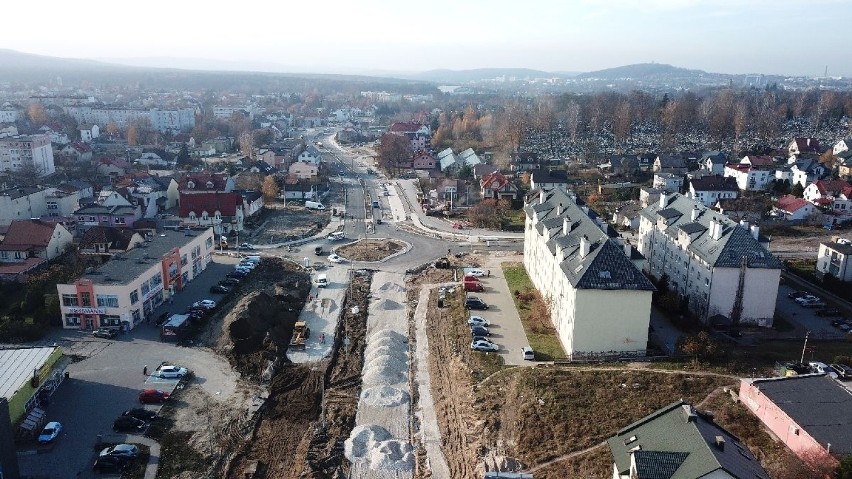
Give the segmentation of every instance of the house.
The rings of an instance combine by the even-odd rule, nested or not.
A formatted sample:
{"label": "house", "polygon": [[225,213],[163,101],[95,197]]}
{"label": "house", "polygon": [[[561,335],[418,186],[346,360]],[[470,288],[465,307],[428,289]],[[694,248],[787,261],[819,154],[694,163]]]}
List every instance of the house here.
{"label": "house", "polygon": [[529,152],[516,152],[511,154],[510,165],[510,170],[514,172],[522,172],[540,168],[541,164],[537,153]]}
{"label": "house", "polygon": [[692,179],[689,184],[689,189],[687,195],[690,199],[697,201],[708,207],[715,205],[719,200],[726,199],[734,199],[738,197],[739,189],[735,179],[730,177],[714,176],[704,176],[704,177]]}
{"label": "house", "polygon": [[790,168],[790,177],[791,185],[800,184],[804,189],[810,183],[814,181],[825,177],[829,172],[828,168],[824,165],[813,159],[802,159],[796,161]]}
{"label": "house", "polygon": [[617,235],[599,216],[566,191],[555,189],[549,192],[539,191],[525,207],[524,266],[533,284],[545,298],[551,301],[551,320],[568,358],[577,359],[592,356],[642,356],[646,352],[653,286],[625,254],[625,247],[612,237]]}
{"label": "house", "polygon": [[74,143],[70,143],[61,149],[60,153],[63,157],[71,159],[76,162],[88,162],[92,161],[93,154],[91,148],[88,144],[80,142],[76,142]]}
{"label": "house", "polygon": [[788,144],[788,153],[790,157],[797,157],[803,154],[818,154],[822,153],[818,140],[814,138],[796,138]]}
{"label": "house", "polygon": [[81,135],[81,141],[85,143],[89,143],[93,140],[99,137],[100,131],[98,125],[94,124],[84,124],[79,127],[80,137]]}
{"label": "house", "polygon": [[660,196],[660,201],[642,209],[638,236],[639,250],[647,260],[645,270],[658,281],[667,278],[669,288],[680,296],[701,321],[707,322],[713,316],[722,315],[735,324],[754,324],[767,327],[772,326],[782,263],[762,246],[758,226],[739,224],[696,201],[679,194]]}
{"label": "house", "polygon": [[852,408],[852,394],[844,385],[825,374],[807,374],[794,376],[760,379],[741,379],[738,398],[772,433],[803,461],[808,462],[825,458],[837,463],[832,457],[841,457],[852,454],[852,417],[849,413]]}
{"label": "house", "polygon": [[659,201],[660,194],[666,193],[664,191],[656,188],[642,187],[641,186],[640,191],[639,201],[643,208],[648,206],[648,205]]}
{"label": "house", "polygon": [[811,203],[801,198],[789,194],[780,197],[773,207],[771,214],[773,216],[782,218],[788,221],[802,221],[810,217],[815,210],[815,206]]}
{"label": "house", "polygon": [[[56,212],[56,216],[65,216],[69,214],[68,210],[60,209],[60,203],[51,203],[51,198],[58,192],[57,188],[45,187],[21,187],[0,191],[0,225],[6,225],[15,220],[21,220],[51,216]],[[54,209],[51,205],[55,205]]]}
{"label": "house", "polygon": [[517,198],[518,192],[517,186],[504,175],[496,171],[487,175],[480,180],[480,196],[484,199],[507,199],[512,200]]}
{"label": "house", "polygon": [[652,186],[654,188],[663,190],[669,192],[679,192],[683,187],[683,183],[684,181],[683,176],[664,172],[657,172],[654,174]]}
{"label": "house", "polygon": [[852,138],[847,138],[839,141],[833,146],[832,151],[833,156],[839,156],[843,153],[852,150]]}
{"label": "house", "polygon": [[429,152],[425,150],[421,150],[416,152],[413,158],[413,169],[426,170],[430,170],[435,168],[438,163],[436,158]]}
{"label": "house", "polygon": [[119,327],[127,331],[140,324],[146,317],[151,318],[154,310],[203,272],[211,261],[214,248],[214,229],[208,228],[185,231],[164,231],[146,240],[143,245],[117,255],[94,271],[90,271],[71,283],[57,284],[63,328],[68,329],[95,329],[103,327]]}
{"label": "house", "polygon": [[739,189],[743,191],[760,191],[766,189],[770,179],[774,179],[774,173],[763,167],[754,167],[748,164],[740,163],[730,163],[725,165],[724,176],[734,178]]}
{"label": "house", "polygon": [[235,184],[233,178],[229,177],[227,173],[190,173],[182,177],[178,182],[178,190],[181,192],[217,191],[228,192],[233,191]]}
{"label": "house", "polygon": [[290,165],[288,172],[289,174],[294,176],[299,179],[303,179],[308,180],[316,178],[318,175],[318,167],[316,164],[308,162],[295,162]]}
{"label": "house", "polygon": [[673,155],[658,155],[654,161],[652,169],[653,172],[666,172],[679,175],[683,175],[687,173],[688,169],[685,159],[679,156]]}
{"label": "house", "polygon": [[814,204],[814,205],[823,207],[834,214],[843,216],[852,215],[852,184],[842,180],[817,180],[810,184],[804,189],[803,194],[804,199]]}
{"label": "house", "polygon": [[[99,191],[95,199],[95,204],[106,207],[119,206],[131,206],[132,202],[121,192],[114,190],[110,187],[106,187]],[[122,190],[126,195],[127,191]]]}
{"label": "house", "polygon": [[136,164],[147,166],[161,167],[162,168],[167,167],[173,165],[173,163],[162,158],[161,156],[154,152],[145,152],[138,158],[133,161]]}
{"label": "house", "polygon": [[409,139],[412,151],[416,151],[426,149],[430,144],[431,135],[430,128],[426,125],[415,122],[396,122],[388,128],[389,133],[407,137]]}
{"label": "house", "polygon": [[247,190],[235,190],[234,192],[240,195],[243,203],[242,207],[245,217],[249,217],[261,211],[264,204],[263,194],[259,191]]}
{"label": "house", "polygon": [[298,155],[297,160],[299,162],[310,163],[315,165],[319,165],[322,159],[322,155],[317,148],[310,144],[307,148]]}
{"label": "house", "polygon": [[[56,130],[50,126],[44,125],[38,129],[39,134],[44,134],[49,136],[52,144],[60,146],[67,145],[70,141],[68,135],[62,131],[61,125],[55,125]],[[18,135],[17,128],[15,128],[14,132],[10,132],[10,135]],[[2,128],[0,128],[0,136],[4,136],[3,133]]]}
{"label": "house", "polygon": [[835,164],[837,168],[839,176],[846,179],[850,179],[852,176],[852,151],[846,151],[839,154],[837,160]]}
{"label": "house", "polygon": [[533,169],[530,175],[530,190],[550,191],[556,189],[561,189],[565,191],[569,190],[568,171],[560,169],[555,170],[539,169]]}
{"label": "house", "polygon": [[708,152],[703,155],[699,161],[699,168],[709,172],[714,175],[718,175],[720,176],[724,174],[724,166],[728,161],[728,157],[724,153],[717,151]]}
{"label": "house", "polygon": [[101,226],[93,226],[86,231],[82,236],[79,243],[79,249],[82,254],[113,255],[119,253],[125,252],[143,243],[145,239],[140,234],[132,230],[125,228],[121,228]]}
{"label": "house", "polygon": [[764,168],[769,170],[774,169],[775,165],[775,160],[771,157],[763,155],[747,155],[740,160],[740,164],[746,165],[757,168]]}
{"label": "house", "polygon": [[607,167],[613,175],[631,175],[636,173],[640,168],[638,157],[626,156],[611,156]]}
{"label": "house", "polygon": [[618,431],[607,443],[613,458],[613,479],[688,479],[703,478],[726,479],[771,479],[755,457],[739,439],[715,422],[712,414],[699,411],[693,406],[681,400],[658,410]]}
{"label": "house", "polygon": [[451,206],[453,206],[461,202],[463,198],[462,194],[467,195],[465,181],[452,178],[441,178],[434,181],[434,182],[437,195],[444,201],[449,202]]}
{"label": "house", "polygon": [[19,171],[23,168],[31,168],[41,177],[50,175],[56,172],[51,141],[49,135],[38,134],[34,135],[20,135],[8,136],[0,138],[0,172],[14,172]]}
{"label": "house", "polygon": [[620,207],[613,213],[612,224],[619,228],[631,230],[637,230],[639,226],[639,213],[642,208],[638,203],[632,201],[626,203]]}
{"label": "house", "polygon": [[[41,404],[44,397],[50,397],[51,393],[56,391],[64,378],[64,371],[68,364],[64,359],[62,348],[55,345],[51,347],[37,347],[27,348],[18,346],[0,350],[0,363],[3,373],[3,380],[0,384],[0,406],[4,423],[4,445],[7,436],[12,443],[12,425],[19,425],[29,428],[32,433],[37,424],[44,421],[44,409],[34,410]],[[16,452],[11,446],[4,446],[4,450],[0,454],[0,468],[7,478],[19,477],[17,463],[12,459],[10,463],[4,454]],[[35,413],[28,418],[30,412]],[[6,409],[8,402],[8,416]]]}
{"label": "house", "polygon": [[469,168],[473,168],[477,165],[483,163],[479,157],[476,154],[472,148],[469,148],[459,153],[458,157],[458,161],[463,165]]}
{"label": "house", "polygon": [[840,281],[847,282],[852,281],[852,260],[849,255],[852,255],[852,240],[841,238],[837,238],[832,242],[825,242],[821,243],[819,248],[816,266],[816,273],[822,280],[827,274]]}
{"label": "house", "polygon": [[135,179],[126,188],[128,201],[132,204],[139,205],[143,210],[144,217],[149,218],[154,218],[157,214],[174,207],[179,199],[178,183],[171,177],[162,177],[148,176]]}
{"label": "house", "polygon": [[488,164],[482,163],[484,164],[475,165],[472,171],[472,178],[479,180],[485,176],[494,172],[499,171],[499,167],[494,165]]}
{"label": "house", "polygon": [[240,194],[233,192],[200,192],[196,193],[182,192],[179,211],[182,227],[212,227],[214,232],[218,235],[228,234],[232,231],[243,231],[245,214],[243,204],[243,199]]}
{"label": "house", "polygon": [[95,204],[94,205],[84,206],[73,213],[77,221],[77,232],[81,234],[91,227],[96,226],[108,226],[124,228],[132,228],[135,222],[142,218],[142,211],[140,206],[136,205],[121,205],[107,206]]}
{"label": "house", "polygon": [[21,220],[12,221],[5,235],[0,243],[0,262],[7,263],[18,263],[30,258],[39,258],[48,261],[60,256],[72,244],[73,236],[62,224],[47,222],[37,219]]}

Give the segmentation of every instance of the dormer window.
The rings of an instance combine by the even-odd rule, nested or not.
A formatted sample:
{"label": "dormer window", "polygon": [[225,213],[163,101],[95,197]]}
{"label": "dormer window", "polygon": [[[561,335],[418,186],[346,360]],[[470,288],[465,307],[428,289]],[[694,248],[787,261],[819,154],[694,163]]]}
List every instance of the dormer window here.
{"label": "dormer window", "polygon": [[195,187],[195,183],[192,181],[188,181],[187,184],[187,188],[192,189],[196,188]]}
{"label": "dormer window", "polygon": [[213,182],[212,181],[208,181],[206,184],[206,186],[208,189],[212,189],[214,186]]}

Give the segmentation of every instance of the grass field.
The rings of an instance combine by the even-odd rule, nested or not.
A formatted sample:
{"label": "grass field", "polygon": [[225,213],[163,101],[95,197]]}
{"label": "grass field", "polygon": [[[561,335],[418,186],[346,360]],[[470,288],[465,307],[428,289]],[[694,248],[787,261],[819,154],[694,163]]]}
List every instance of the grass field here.
{"label": "grass field", "polygon": [[525,299],[526,295],[520,295],[516,293],[528,293],[535,290],[522,264],[518,263],[503,263],[503,272],[525,331],[529,343],[535,352],[537,360],[545,360],[564,359],[566,356],[556,332],[548,318],[546,323],[533,315],[534,302],[542,299]]}

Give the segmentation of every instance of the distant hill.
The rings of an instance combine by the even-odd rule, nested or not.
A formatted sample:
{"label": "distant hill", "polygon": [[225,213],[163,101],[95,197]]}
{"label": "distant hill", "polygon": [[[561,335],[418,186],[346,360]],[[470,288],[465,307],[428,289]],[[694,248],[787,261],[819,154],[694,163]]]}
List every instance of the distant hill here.
{"label": "distant hill", "polygon": [[675,78],[694,77],[696,78],[720,75],[710,73],[700,70],[692,70],[673,66],[668,64],[646,63],[637,64],[622,66],[590,72],[580,74],[575,77],[578,79],[590,79],[613,80],[629,79],[636,80],[655,80],[668,77],[668,78],[677,77]]}
{"label": "distant hill", "polygon": [[460,84],[476,81],[488,80],[500,77],[515,78],[550,78],[557,77],[564,78],[570,76],[570,74],[549,72],[538,70],[522,68],[480,68],[482,69],[459,70],[440,69],[427,71],[414,74],[409,74],[393,75],[397,77],[437,83]]}

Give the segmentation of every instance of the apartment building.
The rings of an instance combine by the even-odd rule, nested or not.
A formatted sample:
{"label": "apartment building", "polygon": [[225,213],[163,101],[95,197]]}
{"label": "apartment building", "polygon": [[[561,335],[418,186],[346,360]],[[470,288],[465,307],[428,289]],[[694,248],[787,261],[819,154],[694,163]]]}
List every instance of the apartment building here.
{"label": "apartment building", "polygon": [[846,282],[852,281],[852,248],[852,241],[844,238],[837,238],[832,242],[824,242],[820,244],[816,267],[816,273],[821,279],[826,275],[830,275],[836,279]]}
{"label": "apartment building", "polygon": [[95,108],[88,106],[68,106],[64,110],[80,124],[89,124],[106,125],[112,122],[120,128],[126,128],[130,123],[139,118],[148,118],[153,128],[161,132],[177,132],[183,130],[189,130],[195,127],[195,110],[190,108],[174,109],[166,109],[110,108]]}
{"label": "apartment building", "polygon": [[733,323],[755,324],[768,327],[772,325],[781,270],[781,262],[767,251],[760,241],[759,227],[739,224],[696,201],[679,194],[660,196],[659,202],[650,205],[641,211],[638,249],[646,258],[645,270],[658,280],[666,277],[669,288],[686,300],[690,310],[705,322],[712,318],[716,321],[723,321],[722,317]]}
{"label": "apartment building", "polygon": [[50,136],[43,134],[35,135],[17,135],[0,138],[0,171],[13,172],[19,171],[28,167],[34,168],[39,176],[47,176],[56,172]]}
{"label": "apartment building", "polygon": [[610,236],[616,234],[591,210],[576,199],[572,194],[558,188],[548,192],[541,191],[525,208],[524,265],[534,285],[544,297],[552,301],[551,319],[567,355],[572,358],[636,355],[644,355],[647,347],[648,332],[653,285],[633,264],[625,253],[625,248]]}
{"label": "apartment building", "polygon": [[126,252],[115,256],[95,271],[87,273],[72,283],[57,285],[63,325],[67,329],[96,329],[102,327],[120,327],[129,331],[153,313],[158,306],[204,271],[212,259],[214,248],[214,234],[212,228],[185,231],[167,231],[147,239],[144,243]]}

